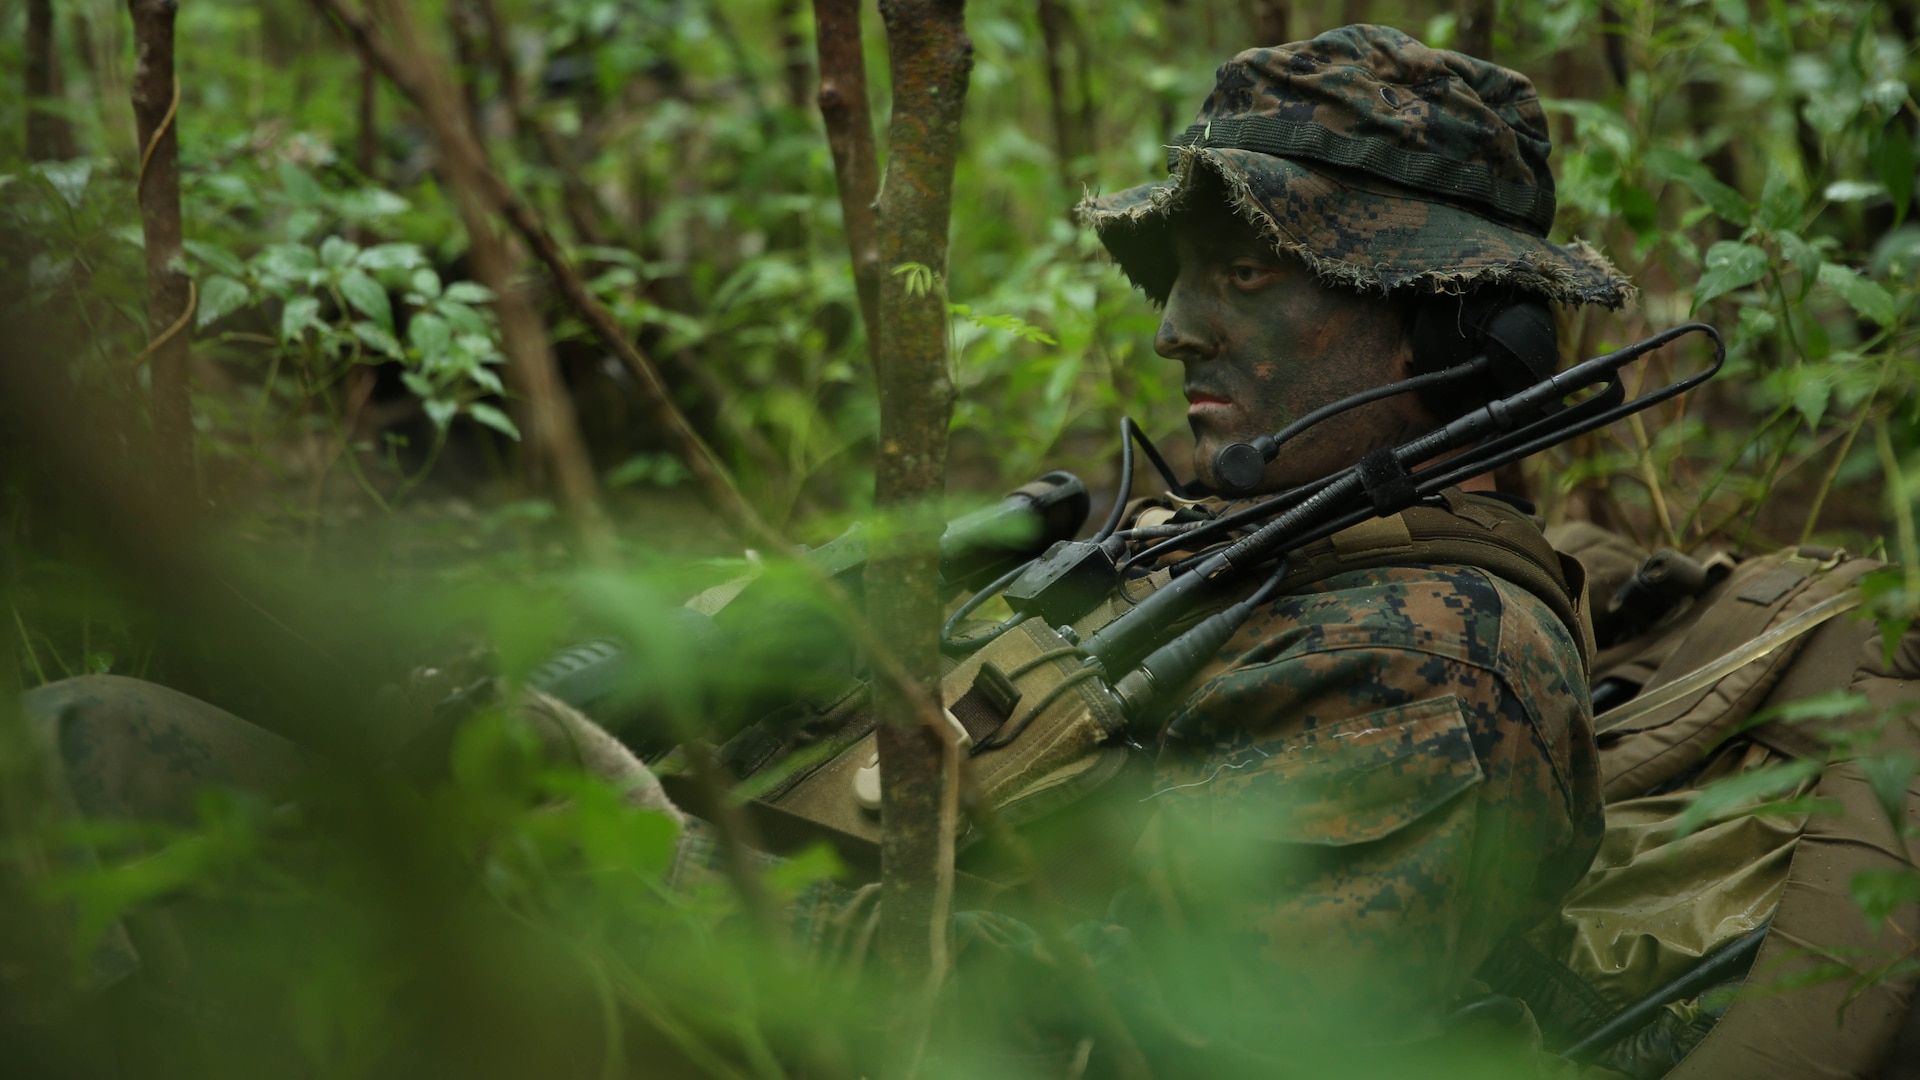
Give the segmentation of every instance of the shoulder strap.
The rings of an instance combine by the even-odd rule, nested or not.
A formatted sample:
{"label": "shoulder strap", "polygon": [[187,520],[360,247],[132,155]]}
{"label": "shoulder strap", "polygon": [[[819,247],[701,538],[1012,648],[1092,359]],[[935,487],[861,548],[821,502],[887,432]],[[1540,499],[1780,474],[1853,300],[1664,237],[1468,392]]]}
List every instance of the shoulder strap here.
{"label": "shoulder strap", "polygon": [[[1635,796],[1671,780],[1694,766],[1768,702],[1809,641],[1829,637],[1818,629],[1857,603],[1856,581],[1882,564],[1833,549],[1808,546],[1788,549],[1741,563],[1730,577],[1700,598],[1699,611],[1677,645],[1634,700],[1599,719],[1603,784],[1608,801]],[[1793,683],[1797,695],[1846,686],[1855,664],[1821,663]]]}
{"label": "shoulder strap", "polygon": [[1503,501],[1449,489],[1441,493],[1443,506],[1415,506],[1388,518],[1374,518],[1296,551],[1283,587],[1292,590],[1341,573],[1384,566],[1461,565],[1480,568],[1535,595],[1553,611],[1573,636],[1584,666],[1591,665],[1594,643],[1586,593],[1586,576],[1578,561],[1555,551],[1531,519]]}

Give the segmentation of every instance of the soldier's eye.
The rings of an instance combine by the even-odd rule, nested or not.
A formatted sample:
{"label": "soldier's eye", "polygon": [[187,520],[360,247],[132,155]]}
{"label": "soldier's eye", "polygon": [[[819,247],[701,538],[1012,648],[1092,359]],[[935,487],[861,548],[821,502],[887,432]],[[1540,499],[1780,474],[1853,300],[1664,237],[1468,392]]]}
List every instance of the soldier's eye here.
{"label": "soldier's eye", "polygon": [[1232,263],[1229,269],[1229,276],[1233,283],[1243,288],[1253,288],[1264,284],[1273,277],[1273,268],[1249,260]]}

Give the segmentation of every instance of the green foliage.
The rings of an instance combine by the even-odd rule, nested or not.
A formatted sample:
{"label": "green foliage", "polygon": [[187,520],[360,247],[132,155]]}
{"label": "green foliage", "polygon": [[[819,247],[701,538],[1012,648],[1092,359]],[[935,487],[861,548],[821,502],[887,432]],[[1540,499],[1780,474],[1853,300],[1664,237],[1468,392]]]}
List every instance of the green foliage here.
{"label": "green foliage", "polygon": [[[180,135],[188,270],[196,281],[194,405],[202,481],[235,579],[194,583],[224,597],[237,581],[314,574],[340,596],[376,595],[365,625],[269,616],[270,630],[332,657],[398,626],[411,633],[397,667],[485,648],[511,687],[561,644],[602,633],[652,650],[647,686],[681,735],[709,720],[715,695],[781,692],[810,675],[771,641],[765,669],[711,669],[663,609],[748,567],[688,497],[686,466],[662,449],[626,373],[528,262],[522,283],[545,319],[631,574],[579,578],[523,400],[510,391],[490,294],[467,278],[466,233],[435,176],[431,140],[390,88],[363,103],[359,63],[303,1],[180,7]],[[1688,3],[1504,0],[1493,55],[1538,78],[1554,127],[1560,211],[1555,237],[1590,240],[1641,285],[1624,314],[1578,313],[1562,327],[1569,360],[1695,316],[1727,333],[1731,359],[1720,381],[1661,412],[1541,456],[1527,467],[1547,517],[1600,519],[1656,544],[1758,548],[1817,537],[1904,560],[1863,586],[1890,651],[1920,611],[1911,471],[1920,467],[1920,225],[1914,219],[1917,54],[1883,7],[1854,0]],[[899,1001],[808,973],[739,928],[749,913],[723,881],[667,889],[674,828],[599,781],[549,765],[502,710],[461,734],[450,774],[419,785],[342,763],[286,809],[232,794],[209,796],[192,825],[67,832],[3,799],[9,862],[84,840],[104,859],[65,868],[36,918],[72,907],[76,967],[117,918],[173,900],[237,911],[220,979],[260,996],[228,1004],[255,1035],[210,1058],[168,1047],[181,1072],[381,1074],[457,1051],[480,1073],[855,1074],[842,1038]],[[516,116],[485,42],[471,33],[455,71],[476,129],[767,516],[808,542],[832,536],[868,507],[877,410],[830,162],[813,99],[809,12],[777,0],[498,0],[526,113]],[[1214,64],[1248,42],[1241,3],[1060,0],[1072,26],[1050,46],[1033,4],[972,0],[967,18],[976,47],[948,267],[892,266],[910,292],[946,302],[955,386],[952,494],[964,505],[1057,466],[1109,481],[1122,414],[1174,447],[1184,438],[1179,365],[1152,353],[1157,316],[1068,215],[1080,196],[1162,176],[1164,145],[1211,87]],[[60,57],[82,158],[26,162],[17,78],[0,95],[0,308],[15,326],[61,310],[65,385],[143,416],[148,373],[133,362],[151,337],[124,82],[132,58],[120,5],[59,5]],[[0,724],[13,728],[12,689],[92,671],[155,676],[272,703],[255,674],[208,663],[168,609],[81,555],[97,540],[7,473]],[[1858,761],[1890,816],[1915,763],[1873,750],[1872,732],[1906,720],[1840,694],[1759,719],[1864,724],[1832,745]],[[1735,814],[1831,811],[1806,791],[1817,762],[1737,776],[1696,800],[1682,830]],[[997,1042],[963,1030],[936,1045],[932,1073],[1006,1075]],[[1447,44],[1464,31],[1455,14],[1384,1],[1357,10]],[[1904,869],[1850,883],[1861,910],[1879,920],[1920,897]],[[835,870],[816,853],[765,875],[777,899],[800,896]],[[0,10],[0,68],[21,71],[22,5]],[[866,41],[877,117],[887,117],[884,48],[870,7]],[[358,723],[396,671],[348,669]],[[1331,26],[1354,5],[1289,5],[1296,37]],[[455,34],[459,4],[410,4],[436,44]],[[790,582],[793,607],[831,627],[830,603]],[[0,740],[0,781],[32,771],[15,742]],[[1704,358],[1678,349],[1648,365],[1652,382]],[[138,470],[138,442],[102,436],[117,461]],[[1885,978],[1836,963],[1827,977]]]}

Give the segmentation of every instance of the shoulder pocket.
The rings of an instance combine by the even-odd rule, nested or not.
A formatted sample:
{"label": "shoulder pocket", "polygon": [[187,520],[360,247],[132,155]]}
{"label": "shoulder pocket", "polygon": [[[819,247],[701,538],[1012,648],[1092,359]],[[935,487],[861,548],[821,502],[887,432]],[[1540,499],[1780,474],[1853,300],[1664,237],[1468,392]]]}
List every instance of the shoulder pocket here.
{"label": "shoulder pocket", "polygon": [[1457,697],[1448,695],[1373,712],[1246,749],[1219,770],[1212,782],[1189,789],[1209,802],[1214,826],[1226,832],[1289,843],[1342,846],[1383,839],[1447,803],[1485,779]]}

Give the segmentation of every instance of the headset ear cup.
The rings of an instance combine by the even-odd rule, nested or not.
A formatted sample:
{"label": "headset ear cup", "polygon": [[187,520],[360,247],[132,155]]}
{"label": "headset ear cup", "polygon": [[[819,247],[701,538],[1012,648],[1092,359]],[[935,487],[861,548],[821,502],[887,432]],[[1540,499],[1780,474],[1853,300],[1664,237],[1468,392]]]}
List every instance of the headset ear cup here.
{"label": "headset ear cup", "polygon": [[1552,314],[1544,302],[1530,297],[1521,297],[1492,310],[1482,324],[1484,346],[1495,361],[1494,376],[1505,392],[1515,392],[1546,379],[1556,372],[1559,360],[1557,334]]}

